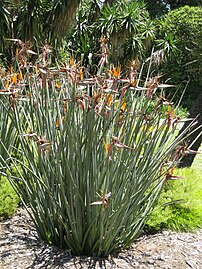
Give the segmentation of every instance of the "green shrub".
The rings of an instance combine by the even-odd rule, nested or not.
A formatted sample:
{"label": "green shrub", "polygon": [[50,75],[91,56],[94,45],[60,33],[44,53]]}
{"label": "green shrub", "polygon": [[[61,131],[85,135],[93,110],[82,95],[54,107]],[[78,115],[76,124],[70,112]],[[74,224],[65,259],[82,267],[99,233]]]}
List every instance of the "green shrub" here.
{"label": "green shrub", "polygon": [[1,177],[0,180],[0,219],[9,217],[10,216],[15,212],[19,203],[19,198],[16,193],[13,189],[9,182],[5,177]]}
{"label": "green shrub", "polygon": [[[172,54],[170,56],[167,61],[162,64],[161,72],[165,74],[165,78],[170,79],[169,83],[179,85],[178,91],[175,96],[175,101],[177,101],[181,96],[184,90],[186,84],[188,84],[184,97],[182,100],[182,105],[185,107],[191,108],[191,107],[201,91],[202,84],[201,75],[201,54],[202,48],[201,44],[202,28],[202,7],[193,7],[185,6],[178,9],[173,10],[166,14],[163,19],[158,20],[159,30],[159,35],[163,37],[163,39],[165,35],[172,35],[176,41],[175,45],[178,49]],[[172,95],[174,93],[168,92]]]}

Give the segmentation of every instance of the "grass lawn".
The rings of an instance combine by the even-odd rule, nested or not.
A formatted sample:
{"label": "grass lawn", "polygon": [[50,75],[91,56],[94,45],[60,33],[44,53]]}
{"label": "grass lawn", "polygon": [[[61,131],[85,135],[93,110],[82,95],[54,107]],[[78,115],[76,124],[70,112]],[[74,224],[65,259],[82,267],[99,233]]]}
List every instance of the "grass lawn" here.
{"label": "grass lawn", "polygon": [[[196,229],[202,226],[202,154],[198,154],[195,158],[194,162],[191,168],[176,169],[174,174],[184,177],[175,181],[169,181],[165,187],[161,195],[159,202],[146,226],[146,230],[155,231],[163,229],[167,229],[185,231],[191,231]],[[200,150],[202,151],[202,146]]]}

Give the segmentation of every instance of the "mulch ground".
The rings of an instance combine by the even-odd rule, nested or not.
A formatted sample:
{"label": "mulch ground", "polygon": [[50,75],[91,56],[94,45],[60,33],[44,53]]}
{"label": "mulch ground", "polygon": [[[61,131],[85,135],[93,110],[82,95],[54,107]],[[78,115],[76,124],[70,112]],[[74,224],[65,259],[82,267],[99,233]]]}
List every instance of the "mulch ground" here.
{"label": "mulch ground", "polygon": [[199,230],[194,233],[179,233],[167,231],[152,235],[145,235],[139,238],[132,246],[129,250],[121,252],[115,257],[111,257],[107,259],[102,259],[96,260],[89,257],[72,257],[70,251],[66,250],[61,250],[56,247],[50,246],[44,243],[38,236],[34,228],[28,215],[24,209],[19,208],[16,214],[11,218],[5,221],[1,222],[0,231],[0,269],[29,269],[34,268],[39,269],[59,269],[66,268],[77,269],[81,268],[86,269],[94,268],[99,269],[109,268],[130,269],[134,268],[141,269],[187,269],[202,269],[202,230]]}

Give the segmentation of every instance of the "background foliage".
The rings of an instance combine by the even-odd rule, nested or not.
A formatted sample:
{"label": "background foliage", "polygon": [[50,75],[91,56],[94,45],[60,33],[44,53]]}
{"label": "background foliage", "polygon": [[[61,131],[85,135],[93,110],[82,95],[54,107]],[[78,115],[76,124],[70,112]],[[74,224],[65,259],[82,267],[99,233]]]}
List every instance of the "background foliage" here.
{"label": "background foliage", "polygon": [[179,99],[185,87],[186,83],[188,83],[187,89],[184,97],[182,101],[183,105],[190,108],[196,99],[201,91],[202,84],[201,75],[201,57],[202,47],[200,41],[202,37],[202,9],[199,7],[190,7],[186,6],[179,9],[174,10],[170,12],[162,19],[158,21],[159,29],[159,34],[163,33],[172,34],[176,41],[175,46],[176,44],[177,50],[168,59],[162,66],[161,71],[166,74],[165,78],[170,78],[170,82],[174,84],[179,85],[182,83],[175,100]]}
{"label": "background foliage", "polygon": [[[125,63],[129,60],[138,58],[142,59],[143,56],[146,50],[151,48],[151,41],[154,37],[155,29],[143,2],[129,1],[117,1],[105,2],[99,5],[89,0],[88,0],[81,3],[77,17],[76,24],[70,35],[70,47],[74,53],[82,55],[87,63],[90,55],[93,59],[94,64],[98,63],[98,60],[101,52],[100,49],[100,40],[103,35],[108,39],[108,61],[114,64],[120,63]],[[89,8],[94,11],[89,13],[89,12]]]}

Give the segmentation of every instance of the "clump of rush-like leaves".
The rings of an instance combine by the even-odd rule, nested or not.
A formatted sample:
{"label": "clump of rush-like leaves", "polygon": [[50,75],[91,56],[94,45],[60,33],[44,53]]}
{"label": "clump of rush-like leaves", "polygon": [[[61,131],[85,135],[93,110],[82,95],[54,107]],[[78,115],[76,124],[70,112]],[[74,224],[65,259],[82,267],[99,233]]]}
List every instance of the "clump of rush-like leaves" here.
{"label": "clump of rush-like leaves", "polygon": [[131,65],[129,78],[123,78],[121,74],[121,67],[104,68],[104,57],[100,65],[103,71],[93,78],[88,78],[83,68],[71,58],[67,66],[55,69],[44,66],[33,66],[27,69],[23,66],[15,73],[11,73],[2,79],[4,103],[12,124],[2,127],[9,132],[15,125],[15,133],[18,146],[14,146],[11,152],[7,143],[1,138],[1,147],[6,153],[5,158],[1,157],[1,173],[7,176],[30,214],[39,234],[46,242],[68,249],[75,255],[85,255],[106,256],[129,246],[140,233],[145,223],[149,217],[167,180],[174,179],[173,170],[182,155],[190,151],[189,146],[182,143],[189,131],[193,131],[194,120],[190,125],[181,135],[176,138],[176,131],[180,118],[174,114],[171,103],[162,96],[163,87],[168,86],[160,84],[159,77],[147,78],[147,83],[141,84],[134,61]]}

